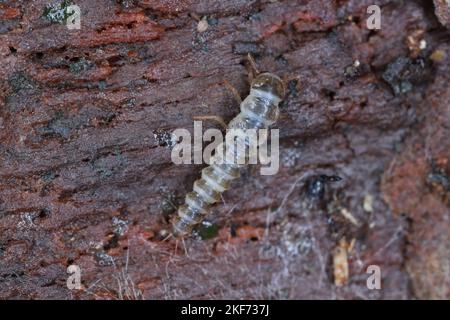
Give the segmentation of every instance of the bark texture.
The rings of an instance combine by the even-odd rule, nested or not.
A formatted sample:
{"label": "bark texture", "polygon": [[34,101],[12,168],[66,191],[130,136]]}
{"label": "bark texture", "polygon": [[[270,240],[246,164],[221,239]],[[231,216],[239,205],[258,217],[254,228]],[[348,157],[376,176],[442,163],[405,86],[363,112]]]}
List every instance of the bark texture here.
{"label": "bark texture", "polygon": [[[81,9],[81,30],[69,30],[64,23],[64,8],[70,1],[7,1],[0,4],[0,299],[140,299],[215,298],[336,299],[449,298],[450,220],[450,88],[448,1],[376,1],[381,8],[381,30],[368,30],[366,8],[375,1],[177,0],[73,0]],[[171,131],[178,128],[192,129],[194,116],[216,115],[228,121],[239,112],[237,103],[223,82],[228,79],[244,97],[248,92],[246,53],[252,53],[260,69],[286,77],[288,92],[281,107],[280,134],[280,171],[274,176],[260,176],[259,167],[251,166],[215,206],[208,222],[198,232],[200,239],[187,239],[184,244],[163,240],[171,226],[167,222],[200,173],[201,165],[174,165],[170,158],[172,144]],[[369,290],[366,285],[368,265],[381,267],[382,290]],[[80,266],[82,290],[69,290],[66,285],[68,265]],[[334,279],[337,269],[348,265],[348,279]]]}

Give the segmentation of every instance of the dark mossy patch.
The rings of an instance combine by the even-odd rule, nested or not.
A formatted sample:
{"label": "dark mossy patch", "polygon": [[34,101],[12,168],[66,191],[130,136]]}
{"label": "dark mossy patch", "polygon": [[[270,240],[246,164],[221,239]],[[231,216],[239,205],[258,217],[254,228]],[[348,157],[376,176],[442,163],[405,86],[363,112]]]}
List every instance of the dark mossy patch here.
{"label": "dark mossy patch", "polygon": [[406,93],[413,89],[413,85],[423,81],[430,74],[427,71],[427,67],[428,65],[426,60],[422,58],[418,58],[413,60],[407,57],[400,57],[388,65],[382,76],[382,77],[391,87],[395,95]]}
{"label": "dark mossy patch", "polygon": [[75,74],[84,72],[92,68],[93,65],[92,62],[83,57],[81,58],[76,60],[69,64],[69,71]]}
{"label": "dark mossy patch", "polygon": [[56,23],[65,24],[70,16],[74,14],[74,12],[69,12],[68,7],[74,3],[70,0],[63,0],[62,2],[45,6],[42,16],[47,20],[51,22]]}
{"label": "dark mossy patch", "polygon": [[202,240],[205,240],[213,238],[217,236],[218,234],[219,229],[218,225],[208,220],[204,220],[203,222],[196,227],[195,232],[196,236]]}
{"label": "dark mossy patch", "polygon": [[39,87],[37,82],[33,79],[24,73],[22,72],[15,72],[10,77],[8,82],[14,93],[19,93],[23,91],[34,91]]}

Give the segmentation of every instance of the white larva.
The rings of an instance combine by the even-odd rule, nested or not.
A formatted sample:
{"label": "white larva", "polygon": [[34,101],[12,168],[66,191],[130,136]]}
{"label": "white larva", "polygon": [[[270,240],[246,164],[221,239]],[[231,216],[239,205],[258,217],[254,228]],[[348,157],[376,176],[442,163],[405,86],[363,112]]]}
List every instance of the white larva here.
{"label": "white larva", "polygon": [[[177,214],[172,221],[172,232],[174,236],[180,238],[190,235],[194,227],[201,222],[208,213],[209,206],[220,200],[220,194],[230,187],[230,182],[239,177],[239,167],[243,166],[236,163],[220,162],[224,164],[214,164],[214,160],[221,160],[216,157],[224,157],[220,153],[216,153],[211,160],[211,165],[202,170],[202,177],[194,183],[193,191],[187,194],[185,198],[185,204],[179,207]],[[262,73],[257,75],[251,84],[250,94],[243,100],[240,106],[241,112],[233,119],[229,123],[228,128],[233,129],[258,129],[267,128],[278,120],[279,112],[278,105],[284,96],[285,91],[283,81],[277,76],[271,73]],[[246,149],[235,148],[235,157],[240,158],[245,157],[245,154],[239,154]],[[226,145],[221,145],[227,150]]]}

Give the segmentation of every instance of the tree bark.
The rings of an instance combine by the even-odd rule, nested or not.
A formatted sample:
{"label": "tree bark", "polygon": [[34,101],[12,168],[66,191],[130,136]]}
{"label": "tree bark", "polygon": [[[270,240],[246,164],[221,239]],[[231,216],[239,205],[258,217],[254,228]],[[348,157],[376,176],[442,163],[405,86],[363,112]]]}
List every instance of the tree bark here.
{"label": "tree bark", "polygon": [[[3,1],[0,5],[0,293],[1,299],[141,299],[217,298],[336,299],[449,298],[449,246],[450,145],[449,36],[442,7],[426,1],[377,1],[381,9],[381,30],[368,30],[366,9],[373,1],[253,1],[237,0],[207,1],[73,0],[81,8],[81,29],[69,30],[59,12],[70,2],[40,1]],[[270,71],[286,79],[287,93],[280,110],[280,171],[274,176],[260,176],[258,166],[250,166],[225,194],[196,235],[202,239],[189,239],[176,245],[175,240],[162,241],[170,231],[169,220],[200,173],[201,165],[176,165],[171,162],[172,131],[180,127],[192,131],[194,116],[220,116],[227,122],[239,112],[239,106],[224,81],[229,81],[244,98],[249,93],[247,53],[252,53],[260,70]],[[368,290],[366,268],[372,264],[381,267],[382,290]],[[66,286],[68,265],[80,266],[82,289],[69,290]],[[348,265],[348,278],[335,280],[336,269]],[[204,122],[211,127],[220,127],[214,122]]]}

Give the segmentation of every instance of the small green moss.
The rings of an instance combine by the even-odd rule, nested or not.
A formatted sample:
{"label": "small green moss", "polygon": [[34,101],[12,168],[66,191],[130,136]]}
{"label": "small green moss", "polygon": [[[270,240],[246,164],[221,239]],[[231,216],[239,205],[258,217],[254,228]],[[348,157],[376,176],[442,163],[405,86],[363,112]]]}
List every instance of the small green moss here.
{"label": "small green moss", "polygon": [[80,73],[88,70],[91,69],[92,65],[92,63],[84,58],[80,58],[79,60],[70,64],[69,67],[70,72],[75,73]]}
{"label": "small green moss", "polygon": [[52,22],[63,24],[65,24],[67,20],[70,16],[74,14],[74,12],[69,13],[68,8],[68,7],[74,3],[70,0],[64,0],[61,2],[56,4],[48,5],[45,7],[42,16],[49,21]]}
{"label": "small green moss", "polygon": [[36,82],[25,74],[21,72],[17,72],[13,74],[12,74],[10,78],[9,79],[9,84],[15,93],[19,92],[23,90],[35,90],[38,86]]}
{"label": "small green moss", "polygon": [[51,171],[47,171],[41,174],[41,177],[44,182],[49,182],[55,179],[56,175],[55,172],[54,172],[50,170]]}
{"label": "small green moss", "polygon": [[157,129],[152,132],[156,141],[159,146],[163,146],[171,149],[175,146],[177,142],[177,138],[176,137],[170,130],[166,129]]}
{"label": "small green moss", "polygon": [[218,225],[207,220],[204,220],[196,229],[196,233],[198,237],[202,240],[205,240],[210,239],[217,236],[219,230]]}

